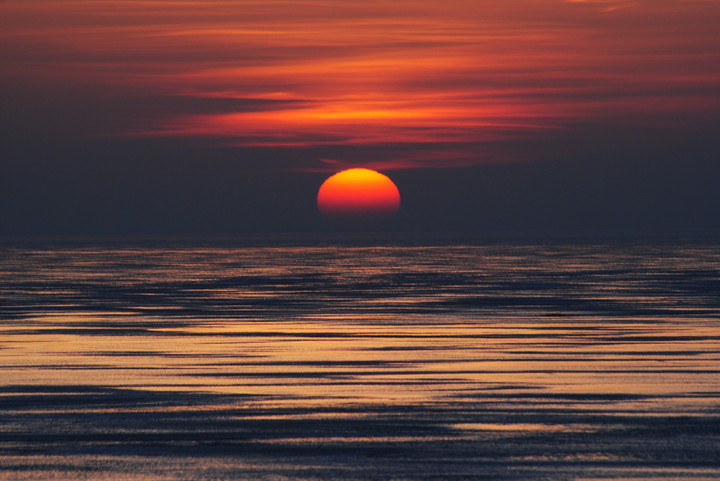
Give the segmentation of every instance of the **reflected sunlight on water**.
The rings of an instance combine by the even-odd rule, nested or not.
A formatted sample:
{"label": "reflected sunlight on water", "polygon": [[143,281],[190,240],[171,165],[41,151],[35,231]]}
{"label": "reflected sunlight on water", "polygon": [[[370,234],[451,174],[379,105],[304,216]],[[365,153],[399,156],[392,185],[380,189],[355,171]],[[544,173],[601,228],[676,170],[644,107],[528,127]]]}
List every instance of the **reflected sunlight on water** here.
{"label": "reflected sunlight on water", "polygon": [[720,474],[717,446],[720,433],[720,250],[716,245],[610,244],[606,245],[450,245],[423,247],[107,248],[4,249],[0,261],[0,420],[0,479],[466,479],[716,479]]}

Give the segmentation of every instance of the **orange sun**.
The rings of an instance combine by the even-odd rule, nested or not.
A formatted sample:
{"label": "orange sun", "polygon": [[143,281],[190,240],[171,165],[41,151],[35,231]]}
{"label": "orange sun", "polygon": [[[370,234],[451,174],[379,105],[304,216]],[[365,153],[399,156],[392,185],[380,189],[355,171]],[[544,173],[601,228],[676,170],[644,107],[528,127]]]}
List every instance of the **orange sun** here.
{"label": "orange sun", "polygon": [[387,220],[395,215],[400,205],[400,194],[395,184],[386,176],[375,171],[362,168],[354,168],[339,172],[330,177],[323,183],[318,192],[317,199],[318,208],[323,216],[334,221],[353,223],[359,222],[363,223]]}

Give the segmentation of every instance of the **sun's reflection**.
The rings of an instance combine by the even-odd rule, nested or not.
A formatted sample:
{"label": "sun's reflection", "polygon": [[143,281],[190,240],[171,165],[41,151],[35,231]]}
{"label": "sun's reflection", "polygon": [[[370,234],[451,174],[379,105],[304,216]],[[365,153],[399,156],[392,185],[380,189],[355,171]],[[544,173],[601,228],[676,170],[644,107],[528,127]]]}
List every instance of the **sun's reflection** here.
{"label": "sun's reflection", "polygon": [[[488,463],[492,459],[558,467],[564,463],[601,463],[606,473],[618,474],[614,467],[627,465],[627,472],[647,473],[646,464],[634,463],[638,455],[656,459],[668,456],[662,443],[676,442],[677,431],[696,440],[702,455],[712,436],[707,425],[719,402],[720,328],[717,302],[707,295],[708,273],[720,260],[708,250],[685,256],[676,250],[669,253],[672,263],[644,259],[631,250],[574,249],[465,248],[277,249],[106,251],[47,251],[33,254],[41,270],[6,269],[17,288],[4,288],[17,312],[4,318],[0,330],[0,406],[9,409],[0,428],[8,438],[0,447],[14,452],[35,449],[51,453],[71,446],[79,455],[66,458],[84,467],[86,449],[171,453],[209,449],[207,464],[220,463],[214,453],[218,446],[244,462],[250,459],[236,453],[340,453],[345,456],[394,452],[411,457],[417,448],[463,463]],[[670,271],[687,282],[680,286],[665,275]],[[632,260],[635,269],[616,272]]]}

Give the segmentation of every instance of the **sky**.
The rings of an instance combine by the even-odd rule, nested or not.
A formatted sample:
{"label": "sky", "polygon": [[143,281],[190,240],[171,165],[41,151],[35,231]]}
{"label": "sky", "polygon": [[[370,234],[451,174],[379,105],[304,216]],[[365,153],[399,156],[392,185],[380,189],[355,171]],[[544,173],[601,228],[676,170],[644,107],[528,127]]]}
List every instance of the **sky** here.
{"label": "sky", "polygon": [[216,234],[330,230],[317,211],[315,196],[325,177],[352,166],[378,170],[394,179],[402,195],[401,210],[388,229],[417,232],[443,230],[470,232],[596,232],[691,233],[720,231],[720,38],[720,1],[716,0],[346,0],[342,1],[6,0],[0,2],[1,122],[0,235]]}

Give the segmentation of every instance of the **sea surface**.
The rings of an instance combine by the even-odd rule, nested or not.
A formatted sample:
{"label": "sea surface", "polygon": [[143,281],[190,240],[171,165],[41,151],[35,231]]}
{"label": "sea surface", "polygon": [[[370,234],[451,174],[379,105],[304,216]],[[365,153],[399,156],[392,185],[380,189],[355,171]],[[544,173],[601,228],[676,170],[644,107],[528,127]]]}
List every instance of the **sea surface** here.
{"label": "sea surface", "polygon": [[292,242],[29,243],[0,245],[0,480],[300,480],[720,480],[720,243],[716,242],[414,242],[312,242],[300,240]]}

